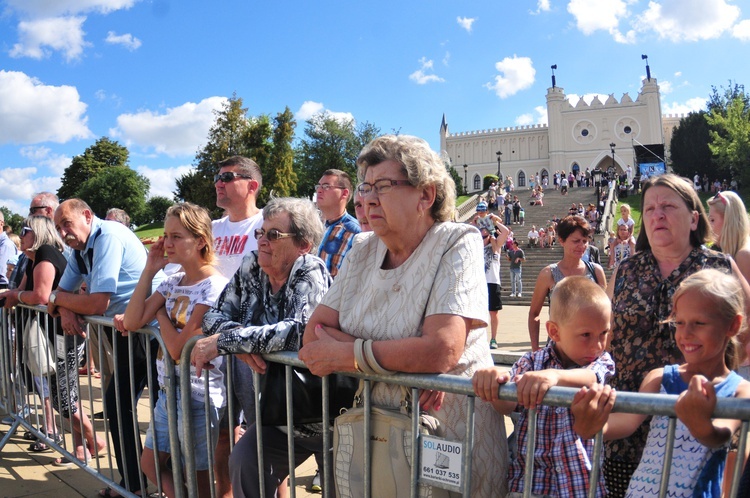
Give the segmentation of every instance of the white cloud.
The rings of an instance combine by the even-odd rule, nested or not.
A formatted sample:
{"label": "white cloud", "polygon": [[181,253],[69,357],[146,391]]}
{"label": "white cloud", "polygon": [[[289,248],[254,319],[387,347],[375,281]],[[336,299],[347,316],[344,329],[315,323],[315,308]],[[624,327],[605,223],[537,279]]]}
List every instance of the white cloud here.
{"label": "white cloud", "polygon": [[18,26],[19,40],[8,53],[13,58],[26,57],[37,59],[50,57],[51,51],[61,51],[68,62],[81,57],[84,47],[91,45],[84,41],[84,33],[82,27],[85,17],[71,17],[46,18],[20,22]]}
{"label": "white cloud", "polygon": [[448,66],[450,61],[450,56],[451,56],[450,52],[446,51],[445,55],[442,61],[445,66]]}
{"label": "white cloud", "polygon": [[13,57],[26,57],[39,59],[50,56],[53,51],[61,52],[67,61],[79,59],[85,48],[92,45],[84,40],[83,24],[86,20],[85,13],[93,13],[105,15],[117,10],[129,8],[140,0],[6,0],[7,8],[4,13],[7,17],[15,13],[19,18],[18,31],[18,42],[14,44],[9,53]]}
{"label": "white cloud", "polygon": [[131,34],[116,35],[114,31],[109,31],[105,41],[111,44],[118,44],[123,46],[129,50],[133,51],[139,48],[142,44],[141,40],[135,37]]}
{"label": "white cloud", "polygon": [[736,24],[732,29],[732,36],[742,41],[750,41],[750,20],[743,20]]}
{"label": "white cloud", "polygon": [[429,60],[425,57],[422,57],[419,61],[421,68],[409,75],[409,79],[420,85],[422,85],[433,82],[444,82],[444,79],[435,74],[426,74],[433,71],[433,61]]}
{"label": "white cloud", "polygon": [[85,114],[87,107],[80,99],[77,89],[71,86],[50,86],[42,84],[39,80],[32,78],[21,72],[7,71],[0,70],[0,144],[14,143],[19,144],[32,144],[48,141],[62,143],[75,139],[89,138],[93,136],[87,125]]}
{"label": "white cloud", "polygon": [[494,91],[501,98],[506,98],[532,86],[535,80],[535,70],[531,59],[527,57],[519,57],[514,54],[513,58],[507,57],[501,61],[496,63],[495,66],[500,75],[495,76],[495,83],[486,83],[485,87]]}
{"label": "white cloud", "polygon": [[678,78],[682,76],[682,72],[680,71],[678,71],[674,73],[674,76]]}
{"label": "white cloud", "polygon": [[659,88],[661,95],[666,95],[672,92],[673,90],[673,85],[671,82],[664,80],[666,81],[660,81],[659,84]]}
{"label": "white cloud", "polygon": [[536,15],[541,13],[542,12],[547,12],[551,11],[550,0],[537,0],[537,11],[533,11],[529,12],[533,15]]}
{"label": "white cloud", "polygon": [[515,119],[515,124],[519,126],[523,126],[535,124],[548,124],[548,119],[547,110],[545,106],[536,106],[533,113],[526,113],[519,116]]}
{"label": "white cloud", "polygon": [[667,103],[662,104],[662,114],[687,114],[691,112],[696,112],[702,110],[706,110],[707,104],[707,99],[702,97],[696,97],[686,101],[685,103],[679,103],[675,102],[667,104]]}
{"label": "white cloud", "polygon": [[223,97],[209,97],[197,103],[188,102],[177,107],[167,109],[165,113],[160,113],[148,110],[132,114],[123,114],[117,117],[117,127],[108,131],[113,138],[122,138],[127,146],[135,145],[146,150],[152,150],[159,154],[165,154],[172,157],[194,155],[200,146],[205,143],[208,132],[215,119],[214,111],[220,110],[227,99]]}
{"label": "white cloud", "polygon": [[190,165],[183,165],[175,167],[157,169],[144,165],[133,168],[136,172],[144,176],[150,180],[150,186],[149,197],[160,196],[166,197],[170,199],[174,198],[174,192],[176,189],[176,179],[181,176],[191,172],[194,168]]}
{"label": "white cloud", "polygon": [[342,112],[332,111],[325,108],[324,104],[312,101],[305,101],[295,114],[295,119],[302,122],[307,121],[316,115],[323,114],[331,117],[341,123],[356,122],[356,121],[352,113],[348,112]]}
{"label": "white cloud", "polygon": [[635,27],[638,31],[653,31],[661,39],[667,39],[674,42],[706,40],[720,37],[723,33],[731,30],[733,25],[740,15],[740,10],[737,6],[728,4],[726,0],[662,0],[658,1],[650,1],[647,9],[641,14],[636,17]]}
{"label": "white cloud", "polygon": [[127,9],[136,4],[140,0],[6,0],[6,4],[13,10],[23,14],[29,17],[49,17],[90,12],[95,12],[103,14],[107,14],[116,10]]}
{"label": "white cloud", "polygon": [[472,27],[473,23],[478,19],[476,18],[461,17],[457,17],[456,20],[460,27],[470,33],[472,32]]}
{"label": "white cloud", "polygon": [[62,176],[65,169],[72,163],[72,158],[64,155],[51,153],[51,151],[48,147],[40,146],[27,146],[20,149],[20,155],[30,160],[37,165],[45,166],[53,173]]}
{"label": "white cloud", "polygon": [[601,30],[609,32],[617,43],[635,43],[635,31],[631,30],[623,34],[619,28],[620,20],[629,17],[627,6],[635,0],[571,0],[567,7],[568,12],[575,18],[577,28],[586,35],[590,35],[595,32]]}
{"label": "white cloud", "polygon": [[11,211],[25,216],[28,212],[29,204],[34,193],[45,191],[56,192],[59,188],[61,184],[59,176],[34,177],[38,172],[38,168],[32,167],[13,167],[0,169],[0,191],[4,197],[0,199],[0,206],[7,206]]}

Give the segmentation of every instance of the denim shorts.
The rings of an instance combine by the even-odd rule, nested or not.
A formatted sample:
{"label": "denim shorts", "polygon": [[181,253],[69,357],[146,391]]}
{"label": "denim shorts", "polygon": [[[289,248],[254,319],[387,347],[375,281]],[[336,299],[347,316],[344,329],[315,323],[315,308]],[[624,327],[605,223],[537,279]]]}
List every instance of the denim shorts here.
{"label": "denim shorts", "polygon": [[[206,426],[205,419],[204,403],[191,398],[191,413],[192,421],[191,428],[194,446],[188,450],[195,458],[196,470],[207,470],[209,466],[209,455],[207,437],[210,437],[211,446],[214,450],[218,436],[220,415],[224,408],[218,409],[211,404],[209,410],[209,427]],[[168,428],[167,407],[167,394],[163,391],[159,391],[158,399],[154,408],[154,414],[146,435],[145,447],[160,452],[171,453]],[[184,416],[181,406],[181,392],[177,389],[177,420],[183,466],[185,462],[185,455],[187,451],[185,437]],[[153,447],[156,440],[156,448]]]}

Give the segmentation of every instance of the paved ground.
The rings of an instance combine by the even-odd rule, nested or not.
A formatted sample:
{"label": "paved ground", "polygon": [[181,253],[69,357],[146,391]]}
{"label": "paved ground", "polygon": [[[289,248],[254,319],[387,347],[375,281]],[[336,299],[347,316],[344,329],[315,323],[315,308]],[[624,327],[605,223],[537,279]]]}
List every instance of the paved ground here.
{"label": "paved ground", "polygon": [[[55,452],[40,453],[31,453],[27,451],[28,441],[23,440],[21,429],[14,434],[0,452],[0,497],[14,498],[23,497],[46,498],[64,498],[95,497],[102,484],[87,472],[77,467],[63,469],[50,465],[57,456]],[[500,312],[501,324],[498,339],[499,349],[492,352],[497,364],[510,364],[522,353],[530,349],[530,344],[527,331],[528,306],[507,306]],[[311,482],[315,467],[312,459],[297,469],[297,497],[319,496],[305,491]],[[107,469],[105,473],[115,466],[113,457],[107,454],[90,463],[93,468]],[[0,439],[4,437],[10,426],[0,426]],[[145,401],[140,401],[139,410],[146,410]],[[543,324],[547,317],[547,310],[545,307],[542,313]],[[97,433],[104,433],[100,422]]]}

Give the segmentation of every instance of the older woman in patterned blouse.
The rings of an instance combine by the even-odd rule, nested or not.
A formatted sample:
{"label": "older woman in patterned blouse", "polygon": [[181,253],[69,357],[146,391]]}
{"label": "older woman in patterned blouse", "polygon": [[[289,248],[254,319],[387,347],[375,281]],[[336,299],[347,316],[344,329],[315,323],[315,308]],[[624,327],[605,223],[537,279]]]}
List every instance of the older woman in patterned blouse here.
{"label": "older woman in patterned blouse", "polygon": [[[711,232],[703,206],[689,181],[671,173],[651,178],[643,185],[641,199],[642,225],[636,244],[637,252],[621,262],[610,282],[608,292],[613,301],[613,324],[610,348],[616,365],[616,375],[609,383],[619,391],[637,392],[645,374],[655,368],[684,361],[674,339],[673,324],[663,322],[671,313],[671,298],[678,285],[688,276],[704,268],[713,268],[740,275],[736,265],[730,258],[705,247]],[[631,476],[638,464],[648,433],[648,423],[644,423],[630,438],[607,442],[604,472],[610,497],[624,496]],[[740,279],[748,297],[750,289],[744,279]]]}
{"label": "older woman in patterned blouse", "polygon": [[[483,243],[477,229],[469,225],[449,222],[455,203],[455,186],[439,156],[422,140],[415,137],[387,135],[377,138],[365,147],[358,159],[359,192],[363,194],[367,218],[374,232],[358,236],[331,290],[316,309],[305,331],[300,357],[316,375],[326,375],[335,371],[356,371],[355,354],[356,339],[367,340],[374,354],[366,363],[385,371],[420,373],[446,373],[470,378],[476,369],[492,365],[485,329],[488,322],[487,289],[484,273]],[[472,457],[472,497],[504,496],[506,487],[507,449],[504,426],[499,416],[488,403],[477,402],[474,446]],[[438,435],[459,442],[465,436],[466,396],[423,391],[420,401],[423,408],[440,420],[443,432]],[[375,405],[397,407],[401,399],[399,387],[378,383],[373,388],[372,400]]]}
{"label": "older woman in patterned blouse", "polygon": [[[244,257],[240,267],[220,296],[214,308],[204,315],[202,331],[209,336],[198,341],[190,357],[198,372],[219,354],[234,354],[261,373],[266,372],[266,363],[257,354],[288,350],[297,352],[307,320],[328,289],[331,279],[323,261],[309,253],[320,243],[324,227],[313,203],[306,199],[274,198],[263,209],[263,226],[254,232],[259,248]],[[257,465],[256,432],[252,426],[235,447],[230,460],[230,474],[234,496],[260,496]],[[271,496],[288,471],[286,435],[274,426],[264,427],[264,447],[266,462],[266,496]],[[313,452],[322,450],[322,439],[319,429],[309,428],[297,446],[295,455],[309,457]],[[236,370],[234,390],[246,415],[251,418],[254,412],[252,399],[247,399],[247,377],[238,378]]]}

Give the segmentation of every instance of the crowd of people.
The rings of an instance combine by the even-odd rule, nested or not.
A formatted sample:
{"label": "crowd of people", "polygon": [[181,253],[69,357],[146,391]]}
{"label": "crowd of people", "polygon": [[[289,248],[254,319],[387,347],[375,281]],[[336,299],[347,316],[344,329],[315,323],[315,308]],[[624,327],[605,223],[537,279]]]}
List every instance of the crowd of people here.
{"label": "crowd of people", "polygon": [[[262,353],[295,351],[314,377],[346,372],[449,374],[471,379],[476,396],[471,485],[471,497],[522,496],[529,486],[533,496],[586,496],[593,459],[593,436],[602,429],[607,443],[596,496],[643,496],[660,487],[665,419],[611,412],[619,391],[677,394],[678,433],[685,442],[674,452],[688,463],[670,468],[670,490],[720,497],[723,463],[738,422],[710,419],[716,397],[750,398],[750,384],[734,372],[746,361],[750,229],[744,205],[735,193],[719,191],[709,202],[708,217],[691,182],[670,174],[647,179],[641,191],[642,225],[636,241],[630,208],[624,205],[609,247],[610,282],[589,242],[598,213],[593,205],[571,204],[569,214],[527,234],[530,246],[562,246],[563,259],[544,268],[537,278],[528,315],[530,350],[509,371],[494,366],[490,352],[502,334],[500,262],[509,261],[512,296],[522,296],[521,269],[526,257],[510,227],[522,223],[520,202],[508,180],[492,187],[468,224],[454,223],[455,186],[438,155],[422,139],[385,134],[369,143],[358,156],[358,185],[343,170],[327,169],[316,186],[316,199],[272,198],[261,211],[255,204],[263,182],[259,166],[251,159],[235,156],[218,163],[214,179],[217,202],[226,216],[212,222],[205,208],[181,202],[167,210],[163,235],[145,252],[123,212],[111,211],[112,221],[99,219],[83,199],[59,201],[50,193],[35,194],[20,239],[20,257],[2,285],[6,309],[22,304],[48,306],[50,340],[65,345],[54,376],[33,379],[50,415],[53,409],[72,422],[76,458],[86,462],[108,448],[81,407],[78,379],[86,339],[102,344],[103,355],[92,359],[102,374],[104,407],[122,488],[143,495],[143,480],[160,483],[166,496],[176,495],[168,427],[167,378],[189,339],[199,337],[190,357],[190,392],[176,392],[191,399],[189,414],[177,403],[177,419],[192,419],[195,465],[200,496],[285,496],[290,469],[288,439],[294,440],[295,467],[310,457],[331,471],[323,482],[336,482],[335,466],[324,466],[322,421],[314,406],[303,406],[293,434],[287,435],[272,396],[284,387],[283,367],[263,360]],[[420,392],[419,406],[439,422],[438,436],[456,442],[466,437],[467,396],[426,389]],[[150,374],[159,389],[144,444],[129,421]],[[398,410],[404,400],[399,386],[378,382],[372,388],[372,405]],[[570,409],[541,405],[545,393],[554,385],[580,388]],[[531,483],[525,470],[530,408],[537,408],[537,439]],[[553,174],[555,189],[588,185],[588,172]],[[502,415],[518,412],[516,452],[509,451]],[[85,326],[84,314],[111,317],[115,327],[97,332]],[[499,401],[498,386],[511,381],[517,384],[517,401]],[[254,413],[259,395],[264,466],[260,465]],[[549,299],[548,343],[541,343],[541,309]],[[130,334],[149,324],[157,326],[165,351],[147,333]],[[533,177],[533,191],[540,206],[547,178]],[[59,432],[50,416],[42,429],[54,438]],[[226,408],[230,395],[239,409],[231,418]],[[253,371],[265,379],[255,394]],[[106,486],[100,496],[117,496],[117,490]],[[0,233],[0,254],[4,259],[6,241]],[[226,390],[228,371],[234,389]],[[346,212],[352,200],[355,216]]]}

